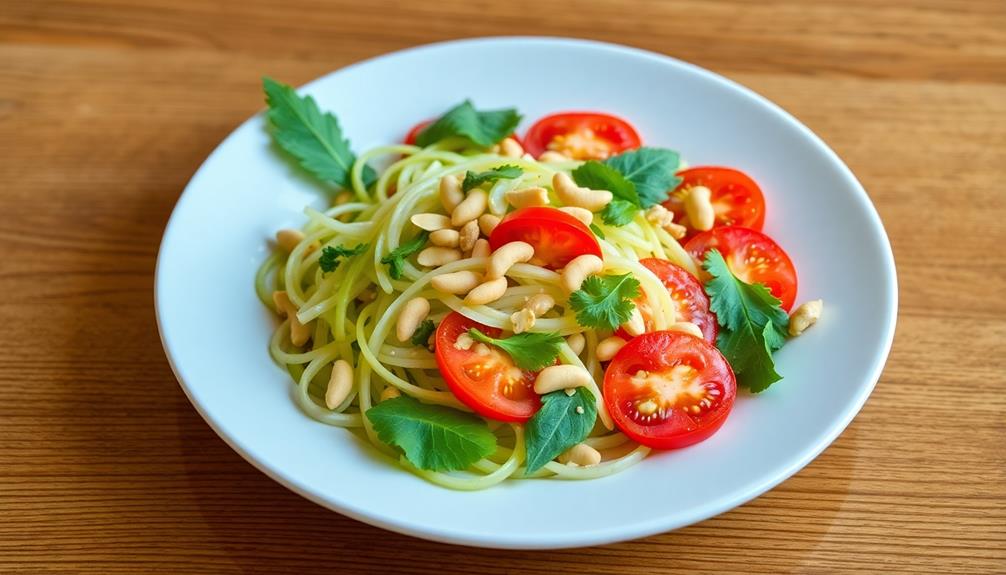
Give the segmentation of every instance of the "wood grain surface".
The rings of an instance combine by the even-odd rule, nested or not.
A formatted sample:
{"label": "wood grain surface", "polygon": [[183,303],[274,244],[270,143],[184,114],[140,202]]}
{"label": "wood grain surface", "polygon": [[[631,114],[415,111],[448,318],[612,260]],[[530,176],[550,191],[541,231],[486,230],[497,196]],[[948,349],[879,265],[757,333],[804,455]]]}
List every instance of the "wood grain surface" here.
{"label": "wood grain surface", "polygon": [[[1,0],[0,5],[0,554],[2,573],[522,573],[850,572],[1006,573],[1006,187],[1006,2],[953,0],[685,1],[369,0],[365,2],[308,0]],[[584,37],[626,43],[683,58],[735,79],[783,105],[830,143],[864,183],[888,228],[899,270],[901,309],[894,349],[879,385],[860,415],[833,445],[799,474],[751,503],[700,524],[648,539],[590,549],[544,552],[478,550],[426,542],[360,524],[303,500],[256,471],[219,440],[190,406],[168,368],[156,331],[151,287],[159,239],[174,203],[195,169],[228,132],[262,106],[258,79],[265,73],[298,84],[354,61],[420,43],[471,36],[519,33]]]}

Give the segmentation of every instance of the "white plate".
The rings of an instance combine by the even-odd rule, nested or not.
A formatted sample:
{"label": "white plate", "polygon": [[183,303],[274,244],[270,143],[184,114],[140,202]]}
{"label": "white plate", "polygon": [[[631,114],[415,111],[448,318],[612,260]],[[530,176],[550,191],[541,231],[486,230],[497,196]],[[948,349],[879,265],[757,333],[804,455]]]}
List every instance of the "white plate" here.
{"label": "white plate", "polygon": [[897,290],[894,263],[887,236],[868,196],[847,167],[818,137],[784,111],[751,91],[704,70],[661,55],[614,45],[565,39],[491,38],[431,45],[395,53],[339,70],[302,88],[324,108],[337,114],[356,151],[399,140],[412,123],[438,114],[467,97],[483,108],[516,106],[529,122],[549,112],[583,109],[607,111],[630,119],[648,144],[678,149],[691,165],[716,164],[742,168],[763,186],[768,206],[765,228],[790,254],[799,272],[799,301],[822,297],[826,303],[823,321],[778,353],[778,366],[785,379],[760,396],[742,393],[725,427],[710,439],[686,450],[658,453],[621,474],[593,481],[526,480],[475,493],[454,492],[419,480],[342,430],[313,421],[296,408],[287,375],[268,357],[267,342],[274,322],[253,294],[253,275],[267,253],[267,241],[278,228],[302,225],[304,205],[323,202],[315,187],[294,176],[289,164],[272,149],[259,114],[230,134],[196,173],[176,206],[163,238],[156,275],[156,304],[161,337],[170,362],[188,397],[213,429],[242,456],[278,482],[313,501],[354,518],[389,529],[439,541],[502,548],[551,548],[600,544],[653,534],[697,522],[746,502],[793,475],[832,442],[858,412],[877,381],[891,345],[896,316]]}

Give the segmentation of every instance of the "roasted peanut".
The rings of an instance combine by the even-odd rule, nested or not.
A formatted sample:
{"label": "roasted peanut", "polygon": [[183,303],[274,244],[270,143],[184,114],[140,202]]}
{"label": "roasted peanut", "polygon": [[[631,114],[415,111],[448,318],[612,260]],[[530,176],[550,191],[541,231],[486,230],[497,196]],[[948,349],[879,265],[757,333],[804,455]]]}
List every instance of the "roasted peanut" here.
{"label": "roasted peanut", "polygon": [[488,205],[488,195],[484,190],[476,189],[471,191],[465,199],[454,208],[451,215],[451,224],[456,227],[462,226],[470,221],[475,220],[484,213]]}
{"label": "roasted peanut", "polygon": [[579,443],[558,456],[558,462],[565,464],[569,464],[584,467],[596,465],[600,463],[602,458],[600,452],[585,443]]}
{"label": "roasted peanut", "polygon": [[544,315],[555,306],[555,301],[553,297],[548,294],[540,293],[532,296],[526,301],[524,307],[532,311],[536,317],[540,317]]}
{"label": "roasted peanut", "polygon": [[560,200],[566,205],[584,208],[592,212],[599,211],[612,201],[613,195],[610,191],[602,190],[594,190],[577,186],[569,176],[563,172],[557,172],[553,177],[553,187]]}
{"label": "roasted peanut", "polygon": [[508,284],[505,277],[499,277],[501,278],[491,279],[477,286],[468,293],[464,300],[465,304],[472,306],[479,305],[484,305],[497,300],[504,295]]}
{"label": "roasted peanut", "polygon": [[513,158],[520,158],[524,153],[522,146],[514,138],[507,137],[502,140],[499,145],[500,154],[503,156]]}
{"label": "roasted peanut", "polygon": [[558,209],[572,216],[584,224],[588,226],[592,223],[593,218],[593,214],[591,211],[584,208],[573,206],[566,206]]}
{"label": "roasted peanut", "polygon": [[711,203],[711,191],[706,186],[695,186],[689,190],[685,198],[685,212],[692,227],[697,230],[702,231],[712,229],[715,218],[715,214],[714,209]]}
{"label": "roasted peanut", "polygon": [[513,333],[518,334],[529,330],[534,326],[536,319],[535,315],[531,310],[524,308],[510,315],[511,322],[513,327]]}
{"label": "roasted peanut", "polygon": [[504,245],[491,254],[487,267],[486,278],[491,279],[502,278],[514,264],[528,262],[534,255],[534,249],[530,244],[520,241],[514,241]]}
{"label": "roasted peanut", "polygon": [[417,258],[419,265],[426,267],[437,267],[462,259],[463,255],[458,249],[437,246],[433,246],[424,249],[420,252]]}
{"label": "roasted peanut", "polygon": [[562,364],[547,367],[540,372],[534,383],[534,390],[537,394],[542,395],[552,392],[565,389],[573,389],[577,387],[588,386],[593,382],[592,376],[584,368],[574,365]]}
{"label": "roasted peanut", "polygon": [[612,336],[600,341],[596,348],[595,353],[599,361],[610,361],[627,342],[620,337]]}
{"label": "roasted peanut", "polygon": [[492,232],[499,223],[501,219],[500,217],[492,214],[484,214],[478,218],[478,226],[482,234],[489,238]]}
{"label": "roasted peanut", "polygon": [[429,213],[422,213],[411,216],[410,221],[418,227],[424,230],[432,232],[451,227],[451,219],[447,216],[441,214]]}
{"label": "roasted peanut", "polygon": [[463,226],[459,235],[459,247],[463,252],[467,252],[471,251],[479,237],[479,224],[475,219],[467,223]]}
{"label": "roasted peanut", "polygon": [[566,340],[567,345],[571,348],[575,355],[580,355],[585,347],[586,341],[584,335],[581,333],[574,333],[567,337]]}
{"label": "roasted peanut", "polygon": [[309,327],[301,323],[297,316],[298,309],[289,298],[287,292],[283,291],[275,291],[272,295],[274,304],[275,304],[281,316],[289,318],[290,326],[290,341],[296,346],[302,346],[311,338],[311,331]]}
{"label": "roasted peanut", "polygon": [[380,394],[379,399],[381,402],[396,398],[401,396],[401,392],[393,386],[389,385],[384,388]]}
{"label": "roasted peanut", "polygon": [[277,245],[287,253],[292,252],[295,247],[306,238],[301,231],[293,229],[281,229],[276,234],[276,239]]}
{"label": "roasted peanut", "polygon": [[540,155],[538,159],[539,162],[550,163],[567,162],[572,160],[563,154],[552,150],[547,150]]}
{"label": "roasted peanut", "polygon": [[790,317],[789,326],[788,330],[791,337],[795,337],[800,335],[808,328],[815,324],[820,317],[823,310],[823,300],[818,299],[803,303],[794,310]]}
{"label": "roasted peanut", "polygon": [[517,208],[521,208],[537,206],[544,206],[549,204],[548,192],[545,188],[539,187],[532,187],[516,190],[510,190],[506,192],[505,197],[508,203]]}
{"label": "roasted peanut", "polygon": [[603,268],[603,261],[597,256],[590,254],[585,254],[575,258],[566,265],[561,274],[560,282],[564,289],[569,293],[579,290],[582,284],[588,276],[600,272]]}
{"label": "roasted peanut", "polygon": [[334,409],[343,403],[349,395],[352,390],[353,384],[353,368],[347,361],[340,359],[333,363],[331,375],[326,389],[325,398],[326,406],[330,409]]}
{"label": "roasted peanut", "polygon": [[471,253],[471,258],[482,258],[489,257],[491,253],[491,249],[489,243],[486,239],[477,239],[473,247]]}
{"label": "roasted peanut", "polygon": [[419,326],[429,313],[430,309],[430,304],[427,299],[420,297],[415,297],[408,301],[404,306],[399,315],[396,326],[396,334],[400,342],[406,342],[412,337]]}
{"label": "roasted peanut", "polygon": [[638,306],[633,308],[630,318],[620,326],[630,335],[633,336],[638,336],[645,332],[645,323]]}
{"label": "roasted peanut", "polygon": [[453,175],[446,175],[441,178],[439,185],[439,199],[446,212],[451,213],[465,198],[459,181],[457,177]]}
{"label": "roasted peanut", "polygon": [[456,272],[444,274],[433,277],[430,281],[433,288],[443,293],[458,294],[466,293],[470,291],[480,284],[483,280],[483,274],[473,271],[465,270]]}
{"label": "roasted peanut", "polygon": [[660,204],[656,204],[648,209],[645,216],[648,221],[660,227],[666,231],[675,239],[681,239],[687,234],[687,228],[674,222],[674,213],[668,210]]}
{"label": "roasted peanut", "polygon": [[435,246],[454,248],[459,246],[460,237],[459,232],[453,229],[441,229],[431,233],[429,237],[429,242]]}
{"label": "roasted peanut", "polygon": [[670,331],[675,331],[685,333],[701,339],[704,337],[701,329],[695,323],[689,322],[676,322],[667,329]]}

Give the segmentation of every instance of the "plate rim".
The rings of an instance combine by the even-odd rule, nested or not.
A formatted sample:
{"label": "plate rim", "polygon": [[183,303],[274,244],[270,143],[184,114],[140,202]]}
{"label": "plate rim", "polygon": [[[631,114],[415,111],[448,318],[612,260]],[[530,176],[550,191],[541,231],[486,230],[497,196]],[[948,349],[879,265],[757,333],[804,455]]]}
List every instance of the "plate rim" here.
{"label": "plate rim", "polygon": [[857,202],[864,205],[874,233],[882,249],[881,256],[889,290],[885,295],[891,306],[884,328],[883,344],[870,367],[867,383],[842,411],[823,438],[788,465],[746,490],[697,507],[690,513],[673,515],[568,534],[559,532],[547,539],[528,540],[513,534],[482,536],[400,520],[392,516],[369,513],[349,499],[336,500],[315,492],[282,470],[256,458],[242,442],[225,431],[220,423],[195,398],[192,389],[182,376],[165,335],[161,306],[162,264],[170,234],[176,233],[178,214],[195,182],[231,138],[262,115],[264,107],[242,122],[223,138],[195,171],[176,201],[162,235],[154,273],[154,306],[159,338],[172,372],[189,401],[206,423],[228,446],[259,471],[286,488],[312,502],[356,520],[381,528],[432,541],[469,546],[504,549],[557,549],[599,545],[635,539],[673,530],[705,520],[747,503],[790,478],[811,462],[836,440],[860,411],[878,383],[892,348],[897,323],[899,296],[896,265],[889,237],[878,212],[865,189],[842,159],[817,134],[780,106],[749,88],[709,70],[671,56],[639,48],[614,43],[576,38],[547,36],[490,36],[455,39],[419,45],[374,56],[333,70],[298,87],[301,93],[329,77],[382,59],[464,45],[537,43],[544,45],[594,49],[658,62],[701,76],[760,104],[780,120],[796,129],[834,165]]}

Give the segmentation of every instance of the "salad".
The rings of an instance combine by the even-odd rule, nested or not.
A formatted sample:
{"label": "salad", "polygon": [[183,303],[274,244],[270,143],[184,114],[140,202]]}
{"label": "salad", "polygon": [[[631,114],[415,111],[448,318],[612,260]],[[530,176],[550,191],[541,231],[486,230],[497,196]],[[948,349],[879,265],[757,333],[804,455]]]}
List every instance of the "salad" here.
{"label": "salad", "polygon": [[821,300],[806,302],[789,314],[797,295],[797,273],[785,250],[762,231],[767,203],[757,183],[739,170],[722,167],[685,167],[676,151],[646,146],[630,122],[605,113],[556,113],[536,121],[521,137],[515,132],[523,117],[515,109],[481,110],[465,100],[439,117],[420,122],[397,143],[354,154],[335,117],[288,86],[265,78],[268,130],[281,153],[318,181],[329,197],[328,209],[305,208],[306,224],[277,232],[274,250],[255,276],[260,300],[281,319],[270,341],[270,354],[291,376],[300,408],[316,420],[353,431],[421,477],[451,489],[483,489],[512,478],[591,479],[620,472],[656,450],[683,448],[708,438],[724,424],[738,396],[738,386],[756,394],[780,380],[772,354],[813,324],[821,314]]}

